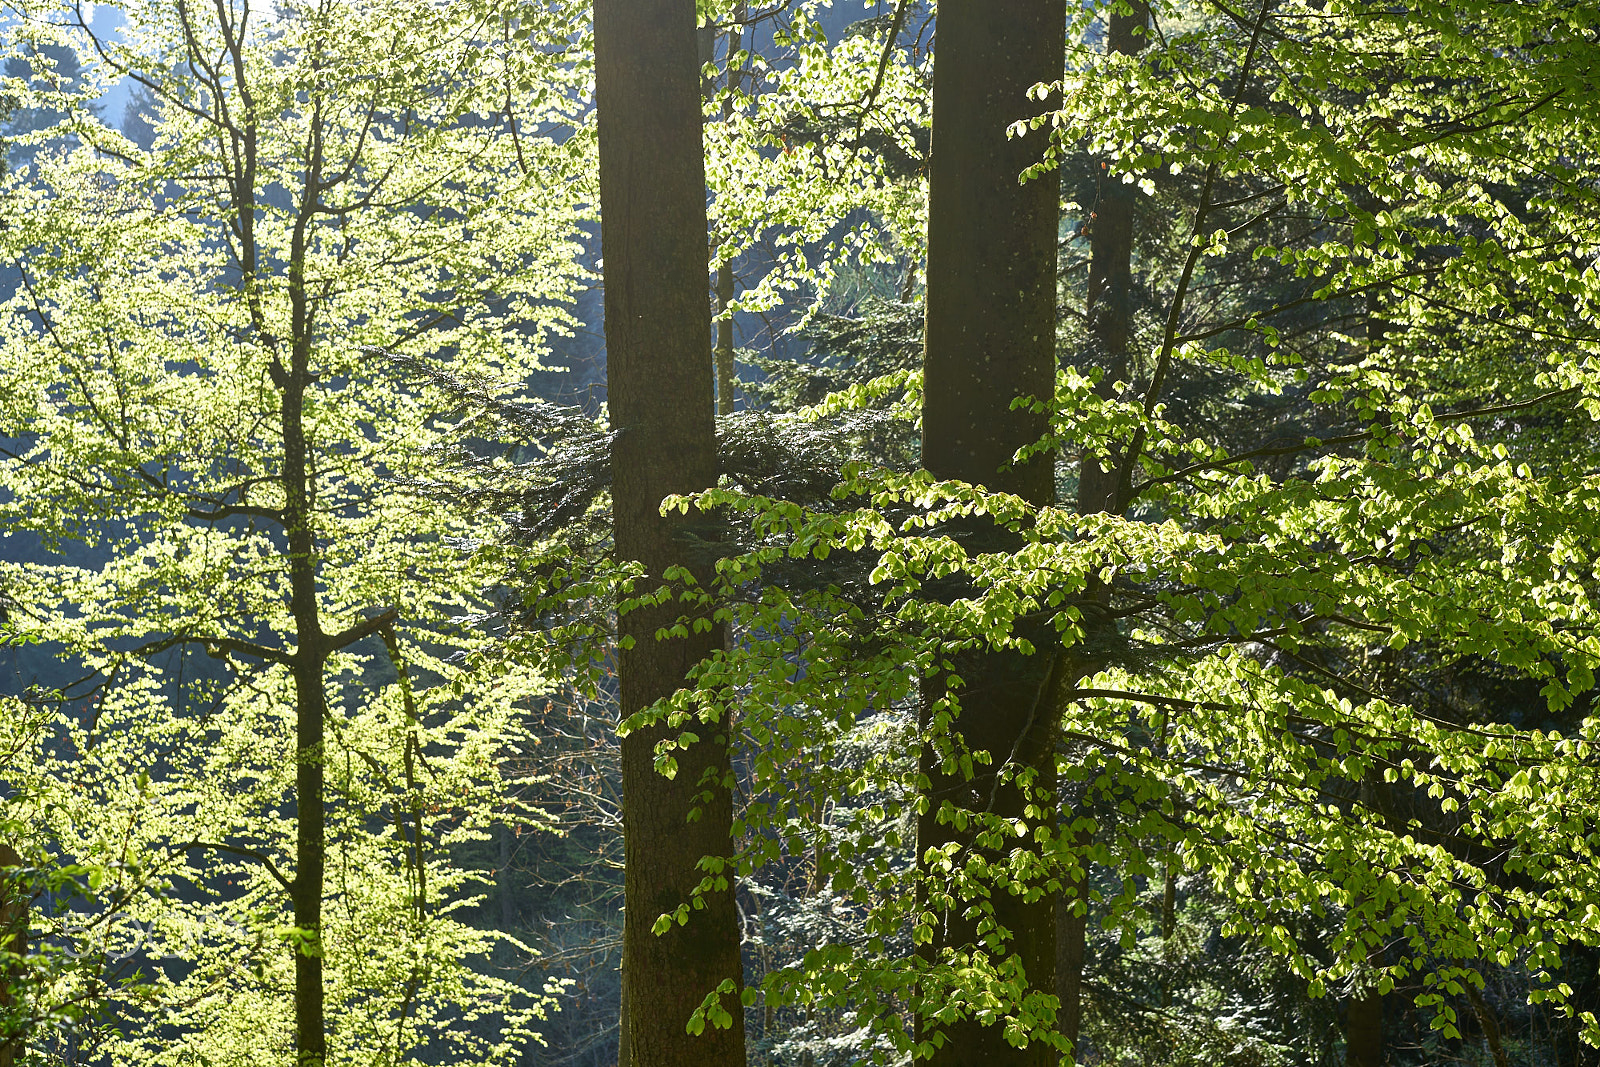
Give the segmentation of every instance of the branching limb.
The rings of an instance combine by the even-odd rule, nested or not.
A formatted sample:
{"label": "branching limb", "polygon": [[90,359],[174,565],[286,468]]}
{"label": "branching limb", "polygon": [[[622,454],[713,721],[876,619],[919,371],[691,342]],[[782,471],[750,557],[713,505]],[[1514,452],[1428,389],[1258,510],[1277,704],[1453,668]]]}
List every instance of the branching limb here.
{"label": "branching limb", "polygon": [[168,844],[168,852],[178,852],[190,850],[210,850],[237,856],[258,862],[280,885],[287,892],[293,892],[293,881],[285,876],[273,860],[264,853],[253,849],[218,843],[195,840],[181,843]]}

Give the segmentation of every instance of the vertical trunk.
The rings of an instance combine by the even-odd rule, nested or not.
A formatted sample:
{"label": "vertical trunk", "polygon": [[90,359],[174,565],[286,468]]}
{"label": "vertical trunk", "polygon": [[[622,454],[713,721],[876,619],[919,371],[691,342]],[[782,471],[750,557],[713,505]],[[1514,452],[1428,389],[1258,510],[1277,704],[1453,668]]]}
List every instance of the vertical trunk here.
{"label": "vertical trunk", "polygon": [[297,862],[292,894],[294,922],[297,932],[295,998],[297,1067],[323,1067],[327,1053],[325,1026],[321,928],[321,910],[325,867],[323,737],[323,694],[320,662],[297,663],[294,673],[297,711]]}
{"label": "vertical trunk", "polygon": [[[1135,297],[1132,270],[1135,189],[1100,172],[1101,183],[1089,232],[1091,258],[1086,300],[1092,363],[1105,371],[1096,391],[1108,399],[1116,382],[1130,379],[1130,348]],[[1081,998],[1087,922],[1079,918],[1062,935],[1067,941],[1058,953],[1058,965],[1074,972],[1058,976],[1057,987],[1060,1000],[1060,1031],[1076,1049],[1080,1035],[1082,1012]],[[1086,453],[1080,465],[1077,504],[1078,513],[1120,512],[1124,505],[1118,498],[1114,457]],[[1108,52],[1130,55],[1140,52],[1147,44],[1148,7],[1140,0],[1135,0],[1129,14],[1109,13],[1106,45]],[[1067,908],[1075,893],[1063,896],[1062,907]],[[1106,590],[1090,589],[1089,594],[1104,597]]]}
{"label": "vertical trunk", "polygon": [[1486,1045],[1496,1067],[1509,1067],[1509,1059],[1502,1042],[1500,1029],[1494,1013],[1481,994],[1469,983],[1464,983],[1467,996],[1484,1036]]}
{"label": "vertical trunk", "polygon": [[[1057,932],[1055,990],[1059,1004],[1057,1023],[1058,1032],[1071,1044],[1075,1058],[1081,1031],[1082,1013],[1082,985],[1086,944],[1087,900],[1084,895],[1084,883],[1080,880],[1071,891],[1058,898],[1056,906]],[[1078,912],[1080,905],[1085,910]]]}
{"label": "vertical trunk", "polygon": [[[1132,258],[1136,186],[1125,184],[1104,170],[1098,172],[1099,188],[1093,204],[1089,230],[1091,259],[1087,291],[1087,305],[1092,363],[1105,371],[1096,391],[1109,399],[1114,382],[1130,380],[1130,347],[1134,301]],[[1080,469],[1078,508],[1081,514],[1122,511],[1122,503],[1116,499],[1117,473],[1101,471],[1102,461],[1113,458],[1086,455]],[[1141,3],[1135,3],[1131,14],[1110,14],[1106,40],[1107,51],[1117,54],[1135,55],[1146,46],[1147,8]]]}
{"label": "vertical trunk", "polygon": [[[296,718],[296,808],[297,830],[296,872],[292,887],[295,944],[296,1067],[322,1067],[327,1057],[323,977],[322,902],[325,874],[324,747],[325,693],[322,674],[326,654],[317,600],[315,547],[310,515],[313,490],[303,423],[305,392],[309,382],[309,340],[295,344],[282,398],[286,540],[289,554],[290,608],[295,624],[297,646],[292,665]],[[297,327],[305,328],[300,299],[294,297]],[[291,289],[298,291],[297,271],[291,267]]]}
{"label": "vertical trunk", "polygon": [[509,826],[499,826],[496,831],[498,842],[498,891],[500,907],[500,929],[508,933],[515,927],[516,913],[514,895],[515,885],[512,869],[512,844],[513,832]]}
{"label": "vertical trunk", "polygon": [[[659,515],[663,496],[713,486],[717,469],[707,301],[705,186],[694,0],[596,0],[595,17],[609,409],[616,440],[612,454],[615,544],[619,557],[641,561],[654,577],[680,558],[674,532],[682,522]],[[728,851],[731,826],[728,738],[723,723],[701,728],[706,739],[679,754],[677,777],[668,780],[654,771],[653,748],[668,732],[659,728],[632,733],[622,741],[625,898],[623,993],[624,1067],[742,1067],[746,1052],[739,1001],[724,1002],[735,1018],[732,1028],[691,1036],[684,1029],[691,1012],[723,981],[743,982],[737,916],[731,886],[703,897],[705,906],[658,938],[650,932],[656,917],[685,903],[700,881],[699,858]],[[634,643],[620,654],[621,714],[626,717],[675,691],[692,665],[724,643],[720,627],[686,639],[654,640],[656,629],[677,610],[631,612],[621,620],[621,632]],[[707,775],[717,783],[702,801]]]}
{"label": "vertical trunk", "polygon": [[[1368,987],[1348,1003],[1345,1023],[1346,1067],[1380,1067],[1384,1059],[1384,1021],[1383,996],[1376,987]],[[1366,303],[1366,337],[1370,353],[1383,347],[1387,330],[1376,291],[1369,291]],[[1359,783],[1357,795],[1362,804],[1381,812],[1389,811],[1387,785],[1369,772],[1367,779]],[[1367,958],[1375,966],[1382,966],[1383,956],[1381,947],[1374,947]]]}
{"label": "vertical trunk", "polygon": [[[1043,107],[1026,98],[1031,85],[1058,80],[1064,67],[1065,4],[1060,0],[946,0],[940,6],[934,77],[933,146],[930,179],[922,462],[936,477],[969,480],[1047,504],[1054,499],[1053,461],[1046,455],[1012,466],[1014,451],[1043,435],[1044,418],[1011,408],[1018,395],[1047,396],[1053,391],[1055,367],[1055,306],[1059,197],[1056,181],[1019,182],[1019,174],[1041,154],[1043,136],[1008,139],[1007,126]],[[1032,768],[1035,789],[1055,794],[1054,664],[1050,657],[989,652],[960,661],[962,711],[956,726],[971,749],[989,751],[993,760],[971,781],[943,770],[930,748],[924,749],[920,770],[929,783],[929,811],[918,824],[918,861],[930,847],[971,840],[971,835],[937,819],[943,802],[1012,819],[1025,818],[1028,798],[1014,784],[996,785],[998,771]],[[1019,957],[1031,989],[1053,994],[1056,945],[1054,902],[1000,891],[992,898],[997,922],[1013,935],[1003,952]],[[1041,1041],[1019,1050],[1006,1041],[1002,1028],[968,1021],[951,1025],[931,1061],[936,1065],[1054,1064],[1056,1055]],[[960,901],[938,921],[934,942],[923,950],[931,960],[945,948],[966,952],[981,946],[977,926]],[[981,520],[964,531],[974,551],[1006,551],[1015,540]],[[925,680],[924,723],[941,682]],[[1054,824],[1053,805],[1046,803],[1030,821]]]}
{"label": "vertical trunk", "polygon": [[[736,384],[734,346],[734,321],[728,308],[734,296],[735,282],[731,263],[724,263],[717,271],[716,280],[717,320],[715,350],[717,410],[719,417],[734,414]],[[738,73],[734,66],[734,58],[742,47],[740,29],[736,24],[729,32],[727,42],[727,92],[722,103],[722,116],[725,121],[731,116],[733,103],[733,92],[737,85]],[[741,20],[748,16],[746,5],[742,3],[735,8],[735,19]]]}
{"label": "vertical trunk", "polygon": [[1346,1067],[1380,1067],[1383,1062],[1383,997],[1374,987],[1352,999],[1348,1007],[1345,1029],[1346,1045]]}
{"label": "vertical trunk", "polygon": [[735,391],[736,387],[733,326],[733,316],[726,310],[734,295],[734,277],[730,264],[725,264],[717,271],[717,289],[718,314],[715,353],[717,409],[718,416],[732,415],[735,409]]}
{"label": "vertical trunk", "polygon": [[[27,950],[28,906],[27,889],[17,870],[22,864],[21,856],[9,845],[0,841],[0,951],[15,957],[24,956]],[[21,976],[22,968],[17,960],[0,967],[0,1067],[12,1067],[21,1057],[24,1051],[22,1035],[11,1031],[6,1017],[16,1006],[12,988]]]}
{"label": "vertical trunk", "polygon": [[[1383,1029],[1384,1025],[1383,995],[1375,985],[1370,985],[1352,998],[1347,1007],[1345,1027],[1346,1049],[1346,1067],[1380,1067],[1384,1059]],[[1375,811],[1388,813],[1386,785],[1370,773],[1366,780],[1358,786],[1358,796],[1362,804]],[[1375,968],[1383,966],[1383,949],[1380,943],[1369,950],[1368,963]]]}

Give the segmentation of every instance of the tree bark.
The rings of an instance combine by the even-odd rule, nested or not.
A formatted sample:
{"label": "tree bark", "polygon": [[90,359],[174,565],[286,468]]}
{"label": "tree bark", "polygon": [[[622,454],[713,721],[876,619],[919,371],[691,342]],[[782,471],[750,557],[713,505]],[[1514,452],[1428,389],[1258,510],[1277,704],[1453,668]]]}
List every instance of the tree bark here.
{"label": "tree bark", "polygon": [[[322,1067],[327,1057],[323,972],[322,907],[326,859],[324,741],[326,702],[323,675],[326,652],[317,599],[317,562],[310,513],[314,490],[303,423],[305,393],[309,380],[310,333],[301,331],[298,335],[282,397],[286,542],[289,554],[290,608],[294,619],[297,645],[291,669],[296,713],[296,870],[291,893],[295,930],[295,1010],[297,1067]],[[292,296],[296,328],[308,328],[299,298]],[[298,271],[291,265],[291,292],[299,289]],[[291,263],[304,264],[303,249],[301,255]]]}
{"label": "tree bark", "polygon": [[[1081,1033],[1082,1013],[1082,985],[1086,944],[1087,900],[1082,898],[1085,884],[1080,880],[1070,893],[1063,893],[1058,899],[1056,907],[1057,932],[1055,990],[1059,1004],[1057,1020],[1057,1031],[1071,1044],[1075,1058]],[[1085,910],[1080,914],[1077,909],[1081,903]]]}
{"label": "tree bark", "polygon": [[[1099,187],[1089,218],[1090,262],[1086,304],[1093,364],[1104,371],[1095,392],[1109,400],[1115,382],[1131,380],[1130,346],[1135,298],[1132,269],[1136,187],[1124,183],[1104,169],[1098,173]],[[1123,511],[1123,503],[1117,499],[1117,475],[1114,462],[1105,463],[1114,470],[1102,471],[1102,462],[1114,458],[1085,454],[1079,473],[1078,511],[1082,514]],[[1141,3],[1135,3],[1131,14],[1110,14],[1106,40],[1107,52],[1133,56],[1147,45],[1148,9]]]}
{"label": "tree bark", "polygon": [[717,412],[719,416],[732,415],[735,410],[736,378],[733,316],[727,309],[734,296],[735,283],[731,264],[724,264],[718,269],[716,291],[718,311],[715,353]]}
{"label": "tree bark", "polygon": [[[28,919],[28,900],[20,878],[15,872],[22,864],[21,856],[8,844],[0,842],[0,950],[17,957],[25,956],[27,949]],[[16,1007],[12,987],[21,975],[21,965],[15,960],[0,968],[0,1018]],[[12,1067],[24,1052],[22,1036],[0,1032],[0,1067]]]}
{"label": "tree bark", "polygon": [[[1347,1007],[1345,1028],[1346,1048],[1346,1067],[1380,1067],[1384,1059],[1384,1023],[1383,994],[1375,987],[1370,987],[1351,999]],[[1377,290],[1367,293],[1366,304],[1366,338],[1370,353],[1382,349],[1387,331]],[[1366,779],[1358,784],[1358,796],[1362,804],[1379,811],[1390,811],[1387,785],[1370,772]],[[1383,961],[1383,950],[1378,946],[1369,952],[1368,961],[1380,967]]]}
{"label": "tree bark", "polygon": [[[1136,188],[1113,179],[1103,169],[1089,227],[1090,263],[1086,302],[1092,363],[1104,372],[1095,392],[1109,399],[1117,382],[1131,379],[1130,350],[1135,297],[1132,269]],[[1057,975],[1059,1005],[1058,1030],[1077,1050],[1081,1033],[1083,972],[1086,950],[1087,916],[1075,916],[1062,932],[1057,965],[1066,972]],[[1115,458],[1086,451],[1079,467],[1077,507],[1080,514],[1120,513],[1126,505],[1119,499]],[[1134,0],[1130,14],[1110,13],[1105,44],[1110,53],[1134,55],[1147,45],[1148,8],[1141,0]],[[1083,887],[1081,883],[1063,895],[1057,915],[1069,915]],[[1090,589],[1090,595],[1104,599],[1105,589]]]}
{"label": "tree bark", "polygon": [[1383,1060],[1383,997],[1374,987],[1352,999],[1348,1005],[1345,1029],[1346,1045],[1346,1067],[1381,1067]]}
{"label": "tree bark", "polygon": [[[609,410],[616,438],[612,453],[615,547],[620,558],[641,561],[654,579],[683,555],[674,536],[685,520],[659,514],[664,496],[714,486],[717,468],[706,262],[706,222],[701,100],[694,0],[596,0],[595,20]],[[743,1067],[746,1052],[742,1011],[737,1000],[723,1002],[734,1017],[733,1027],[690,1036],[684,1028],[693,1010],[725,979],[743,988],[739,933],[732,886],[702,896],[703,907],[659,938],[650,932],[657,917],[687,903],[702,876],[696,865],[703,856],[728,854],[732,827],[727,722],[699,726],[703,740],[678,754],[678,773],[670,781],[654,770],[654,745],[677,730],[654,728],[629,734],[622,742],[625,878],[623,1067]],[[656,629],[679,615],[676,606],[628,613],[620,621],[621,634],[634,643],[620,653],[621,714],[625,718],[681,687],[689,669],[725,641],[720,626],[688,638],[655,641]]]}
{"label": "tree bark", "polygon": [[[1058,80],[1064,67],[1065,4],[1059,0],[946,0],[940,6],[934,65],[933,146],[930,176],[922,463],[935,476],[976,482],[1044,504],[1054,501],[1053,459],[1043,454],[1022,465],[1011,463],[1016,449],[1036,441],[1046,429],[1044,417],[1011,408],[1017,396],[1049,397],[1054,387],[1059,184],[1050,180],[1019,183],[1020,173],[1042,155],[1043,135],[1009,139],[1006,127],[1044,108],[1026,97],[1033,84]],[[941,803],[1019,820],[1027,814],[1028,798],[1014,783],[996,783],[998,771],[1034,770],[1034,790],[1055,795],[1055,657],[1006,653],[977,654],[957,663],[962,707],[956,726],[968,747],[989,752],[993,760],[971,780],[942,769],[932,748],[925,745],[919,770],[928,782],[929,810],[918,823],[918,863],[932,846],[971,842],[971,833],[938,821]],[[997,922],[1012,934],[1003,951],[1019,957],[1031,990],[1053,995],[1056,946],[1054,902],[1048,895],[1027,903],[1020,895],[1000,890],[992,899]],[[948,1026],[933,1065],[1054,1064],[1056,1056],[1043,1041],[1018,1050],[1005,1039],[1003,1028],[965,1021]],[[922,950],[931,961],[945,948],[968,952],[981,946],[976,924],[960,902],[939,917],[933,942]],[[972,551],[1005,551],[1015,540],[985,520],[962,530]],[[931,702],[944,694],[941,680],[924,679],[923,728],[928,728]],[[1054,804],[1036,804],[1028,822],[1054,827]],[[1031,835],[1014,843],[1031,848]]]}
{"label": "tree bark", "polygon": [[1469,1000],[1484,1036],[1486,1045],[1496,1067],[1509,1067],[1509,1058],[1502,1044],[1500,1027],[1492,1009],[1481,995],[1470,983],[1463,983]]}
{"label": "tree bark", "polygon": [[[721,264],[715,275],[716,331],[714,358],[716,377],[717,415],[726,416],[734,413],[736,397],[736,374],[733,315],[727,310],[735,294],[735,280],[731,262]],[[733,105],[733,92],[737,85],[739,75],[734,66],[734,58],[742,46],[739,24],[748,16],[747,6],[741,2],[734,10],[735,25],[728,31],[726,57],[726,94],[723,99],[721,111],[725,122],[731,117]]]}

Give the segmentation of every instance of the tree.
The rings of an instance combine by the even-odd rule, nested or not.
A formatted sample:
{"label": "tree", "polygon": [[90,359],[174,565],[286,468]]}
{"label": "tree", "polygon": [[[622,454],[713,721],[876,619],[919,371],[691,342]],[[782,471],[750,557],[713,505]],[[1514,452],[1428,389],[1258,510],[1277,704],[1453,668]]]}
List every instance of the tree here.
{"label": "tree", "polygon": [[[946,0],[939,9],[939,42],[934,57],[933,150],[929,183],[926,324],[922,403],[922,466],[936,478],[981,484],[1044,508],[1055,500],[1054,456],[1046,451],[1015,459],[1045,433],[1040,411],[1014,410],[1017,398],[1049,395],[1055,375],[1058,190],[1055,182],[1019,180],[1041,154],[1040,138],[1012,138],[1011,126],[1030,117],[1032,88],[1056,81],[1064,64],[1065,5],[1052,0],[1006,5]],[[994,968],[1018,1002],[1054,993],[1055,954],[1054,899],[1040,873],[1040,850],[1054,833],[1056,794],[1054,688],[1075,669],[1053,656],[1030,656],[1016,650],[954,654],[923,682],[918,786],[925,791],[915,840],[932,934],[922,949],[929,969],[924,997],[939,1009],[919,1012],[934,1064],[1005,1063],[1046,1064],[1056,1055],[1049,1042],[1019,1043],[939,975],[943,969]],[[1021,540],[979,516],[947,527],[976,553],[1021,547]],[[977,870],[1008,867],[1012,884],[991,896],[986,875],[970,883]],[[984,844],[991,819],[1005,825],[1012,842]]]}
{"label": "tree", "polygon": [[[684,522],[661,515],[662,499],[714,485],[717,467],[706,262],[705,175],[695,9],[693,0],[600,0],[595,11],[596,78],[606,310],[608,404],[613,438],[611,458],[614,546],[619,560],[641,563],[648,582],[666,581],[684,561]],[[705,734],[681,751],[673,777],[657,773],[656,748],[666,729],[631,725],[636,714],[682,687],[691,667],[726,640],[721,626],[699,617],[665,640],[679,613],[671,606],[623,605],[619,662],[621,715],[630,726],[622,741],[626,899],[620,1063],[625,1067],[744,1063],[739,919],[728,872],[701,860],[727,854],[732,814],[729,722],[718,706],[697,708]],[[731,992],[734,1005],[710,1012],[711,1032],[697,1037],[686,1029],[703,1000]]]}
{"label": "tree", "polygon": [[11,845],[0,841],[0,1067],[13,1067],[21,1048],[21,1035],[13,1017],[18,1008],[15,990],[20,983],[23,958],[26,954],[29,902],[25,884],[20,876],[22,858]]}
{"label": "tree", "polygon": [[472,894],[473,874],[451,862],[450,846],[485,835],[502,799],[497,760],[515,736],[516,702],[539,684],[486,684],[460,658],[486,639],[469,622],[498,574],[460,549],[471,530],[421,492],[455,403],[428,376],[438,370],[514,383],[536,366],[545,336],[566,326],[587,165],[563,14],[476,3],[425,5],[309,3],[266,15],[243,5],[131,7],[117,39],[96,38],[73,10],[35,12],[26,32],[73,45],[104,74],[140,82],[154,99],[155,143],[144,152],[77,106],[64,121],[79,147],[41,153],[7,180],[3,250],[22,282],[4,305],[3,432],[22,443],[4,462],[4,526],[109,548],[104,567],[7,566],[6,581],[32,609],[21,627],[77,656],[95,674],[88,711],[59,717],[56,773],[79,783],[67,801],[38,813],[70,857],[115,860],[122,904],[151,955],[185,961],[120,1005],[127,1018],[113,1058],[138,1062],[243,1062],[288,1049],[303,1067],[407,1057],[420,1045],[509,1058],[547,1002],[471,968],[493,939],[451,915]]}
{"label": "tree", "polygon": [[[914,808],[901,704],[916,678],[968,654],[1049,648],[1093,666],[1060,694],[1063,735],[1077,750],[1061,770],[1097,803],[1044,847],[1045,881],[1074,879],[1084,859],[1112,875],[1098,921],[1133,938],[1164,909],[1143,887],[1169,870],[1205,875],[1231,912],[1222,929],[1280,953],[1310,995],[1404,982],[1447,1034],[1487,962],[1528,960],[1539,1000],[1564,996],[1552,969],[1562,946],[1594,940],[1580,917],[1591,905],[1588,692],[1593,668],[1592,454],[1570,435],[1559,458],[1526,425],[1574,434],[1596,411],[1593,253],[1581,238],[1594,207],[1573,147],[1592,143],[1592,44],[1564,12],[1392,11],[1278,4],[1162,28],[1142,55],[1080,53],[1055,116],[1064,144],[1095,152],[1148,194],[1165,188],[1179,228],[1150,235],[1172,253],[1142,278],[1149,301],[1132,316],[1127,378],[1106,383],[1100,367],[1066,368],[1048,402],[1051,430],[1019,460],[1052,448],[1109,476],[1107,506],[1079,512],[917,473],[848,468],[831,504],[710,491],[700,506],[743,509],[755,550],[722,566],[726,612],[757,639],[701,669],[699,701],[743,699],[756,756],[745,864],[780,864],[812,850],[838,898],[860,909],[855,940],[818,947],[767,987],[801,1002],[841,1006],[907,1048],[894,1022],[918,979],[894,957],[896,935],[925,919],[893,894],[904,816]],[[1480,663],[1520,680],[1563,725],[1553,733],[1512,711],[1419,688],[1415,667]],[[748,593],[765,570],[835,556],[874,564],[865,588],[846,579]],[[972,969],[967,990],[1020,1039],[1047,1028],[1016,988]],[[977,552],[963,523],[992,515],[1021,543]],[[1384,293],[1382,341],[1358,331],[1369,290]],[[843,739],[876,728],[889,746],[847,762]],[[1017,869],[994,863],[980,872],[996,897],[1018,884]],[[880,382],[828,405],[831,410],[899,387]],[[986,826],[966,814],[995,848],[1017,827]],[[1550,819],[1579,833],[1552,839]]]}
{"label": "tree", "polygon": [[[1084,300],[1089,349],[1087,362],[1101,370],[1096,394],[1105,400],[1131,374],[1135,300],[1133,269],[1137,191],[1131,183],[1113,179],[1100,160],[1090,215],[1090,250]],[[1079,1050],[1088,903],[1081,878],[1072,892],[1062,893],[1056,916],[1058,926],[1056,990],[1059,1004],[1061,1035]],[[1077,507],[1081,514],[1112,512],[1118,509],[1116,474],[1109,457],[1085,448],[1077,470]],[[1142,2],[1136,2],[1126,14],[1113,7],[1103,12],[1105,49],[1109,55],[1137,55],[1146,45],[1150,13]],[[1097,641],[1103,645],[1112,634],[1102,632]],[[1114,629],[1102,621],[1102,631]]]}

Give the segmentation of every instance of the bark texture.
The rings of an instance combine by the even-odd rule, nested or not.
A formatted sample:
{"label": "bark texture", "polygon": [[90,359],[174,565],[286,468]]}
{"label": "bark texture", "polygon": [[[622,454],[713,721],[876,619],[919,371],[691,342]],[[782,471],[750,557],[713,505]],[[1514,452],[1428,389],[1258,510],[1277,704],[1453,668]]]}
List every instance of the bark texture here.
{"label": "bark texture", "polygon": [[[1053,462],[1046,455],[1016,466],[1012,455],[1044,433],[1044,417],[1011,409],[1017,396],[1048,396],[1054,388],[1058,184],[1048,179],[1019,183],[1020,173],[1041,156],[1045,137],[1007,138],[1007,126],[1046,107],[1026,97],[1030,86],[1059,79],[1064,65],[1065,5],[1057,0],[946,0],[940,6],[934,76],[922,461],[934,475],[979,483],[1045,504],[1054,500]],[[1058,658],[987,652],[956,663],[963,709],[956,726],[970,749],[989,751],[993,760],[971,780],[942,770],[931,749],[925,748],[920,767],[929,784],[930,811],[918,821],[918,862],[931,846],[970,842],[971,834],[937,820],[941,803],[1022,819],[1028,798],[1013,784],[997,784],[997,771],[1034,768],[1036,789],[1055,794],[1055,700]],[[1004,950],[1019,957],[1032,990],[1053,994],[1056,947],[1054,901],[1047,896],[1028,903],[1019,895],[1000,890],[992,896],[997,922],[1013,935]],[[1054,1064],[1056,1056],[1043,1042],[1018,1050],[1005,1039],[1003,1028],[967,1021],[948,1026],[933,1065]],[[960,901],[939,915],[934,942],[923,950],[929,959],[948,948],[966,952],[982,946],[976,923]],[[990,523],[980,521],[959,532],[973,551],[1006,551],[1011,541]],[[924,682],[924,724],[942,683],[932,677]],[[1042,820],[1054,825],[1053,805],[1044,803]]]}
{"label": "bark texture", "polygon": [[[1086,304],[1091,349],[1089,363],[1105,371],[1096,391],[1103,397],[1110,398],[1116,382],[1131,380],[1130,352],[1137,299],[1132,268],[1136,187],[1112,179],[1104,168],[1099,173],[1100,185],[1089,222],[1090,262]],[[1059,1001],[1058,1030],[1072,1045],[1076,1056],[1081,1034],[1083,976],[1086,954],[1087,915],[1074,915],[1082,884],[1067,887],[1058,904],[1058,921],[1064,925],[1058,934],[1056,989]],[[1080,514],[1119,513],[1126,507],[1119,493],[1116,457],[1086,453],[1080,464],[1076,506]],[[1141,2],[1135,2],[1129,14],[1109,14],[1105,47],[1111,53],[1134,55],[1147,45],[1148,8]],[[1104,604],[1108,598],[1104,589],[1090,588],[1089,597]],[[1094,626],[1095,613],[1086,612],[1086,620]]]}
{"label": "bark texture", "polygon": [[1087,912],[1079,914],[1076,904],[1082,888],[1080,881],[1070,893],[1064,893],[1058,900],[1056,908],[1057,929],[1055,991],[1059,1002],[1057,1022],[1058,1030],[1076,1051],[1080,1037],[1082,1014],[1082,988],[1086,942]]}
{"label": "bark texture", "polygon": [[1383,997],[1375,988],[1352,999],[1348,1007],[1345,1027],[1346,1047],[1346,1067],[1381,1067],[1384,1059],[1383,1024]]}
{"label": "bark texture", "polygon": [[[735,294],[736,283],[731,263],[725,263],[717,271],[715,277],[715,293],[717,310],[715,352],[717,415],[726,416],[734,413],[736,400],[736,378],[734,324],[733,315],[727,310]],[[740,3],[734,11],[735,23],[727,35],[727,91],[722,104],[722,117],[726,122],[732,114],[733,92],[737,85],[739,73],[734,66],[735,57],[742,47],[740,24],[748,16],[747,5]]]}
{"label": "bark texture", "polygon": [[[1102,166],[1098,175],[1098,188],[1089,219],[1090,261],[1086,306],[1091,346],[1090,363],[1105,371],[1096,392],[1109,399],[1115,383],[1131,381],[1130,347],[1136,298],[1132,269],[1136,187],[1122,182]],[[1086,455],[1081,465],[1077,506],[1081,515],[1102,512],[1121,513],[1125,504],[1117,498],[1118,475],[1111,457]],[[1131,14],[1110,14],[1106,39],[1108,53],[1135,55],[1147,45],[1148,10],[1142,3],[1136,3]],[[1114,468],[1103,472],[1102,465]]]}
{"label": "bark texture", "polygon": [[[14,872],[22,865],[21,857],[10,845],[0,842],[0,950],[18,957],[25,956],[27,949],[28,917],[28,901]],[[13,1008],[16,1003],[10,989],[20,973],[20,965],[14,961],[0,968],[0,1020]],[[21,1036],[8,1036],[4,1028],[0,1028],[0,1067],[10,1067],[21,1058],[24,1048]]]}
{"label": "bark texture", "polygon": [[[694,0],[596,0],[595,18],[609,413],[617,438],[613,447],[615,547],[620,557],[641,561],[655,577],[684,555],[675,535],[684,517],[663,518],[658,508],[665,495],[711,487],[716,477],[710,318],[707,296],[705,188],[700,85]],[[621,1067],[744,1067],[743,1017],[737,1000],[725,1000],[734,1026],[691,1037],[684,1028],[692,1012],[724,979],[742,987],[739,935],[732,888],[705,895],[703,908],[659,938],[650,932],[655,919],[689,901],[702,876],[696,865],[703,856],[728,854],[731,822],[730,772],[725,722],[700,730],[704,740],[679,756],[677,776],[669,781],[655,771],[652,752],[664,729],[641,730],[622,740],[626,912],[625,916]],[[691,666],[724,643],[720,628],[685,639],[654,640],[656,629],[679,614],[676,607],[627,614],[620,630],[635,643],[620,656],[621,713],[625,718],[679,688]]]}

